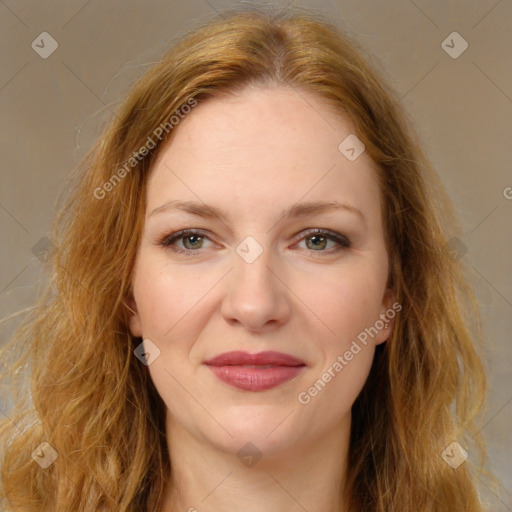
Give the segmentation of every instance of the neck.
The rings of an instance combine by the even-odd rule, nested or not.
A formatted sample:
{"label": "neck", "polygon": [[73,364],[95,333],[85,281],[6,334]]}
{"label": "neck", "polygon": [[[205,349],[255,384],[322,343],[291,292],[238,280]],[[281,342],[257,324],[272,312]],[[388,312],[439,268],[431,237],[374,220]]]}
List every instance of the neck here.
{"label": "neck", "polygon": [[[243,455],[237,456],[239,449],[228,452],[217,447],[204,439],[199,439],[167,416],[167,435],[171,464],[171,478],[166,490],[164,505],[160,512],[188,511],[212,512],[220,510],[243,510],[247,512],[275,512],[285,510],[292,512],[342,512],[346,510],[342,488],[346,471],[350,429],[350,416],[343,419],[336,429],[323,434],[321,439],[310,439],[301,443],[296,443],[282,450],[267,450],[258,461],[259,450],[249,445]],[[246,443],[240,442],[240,448]]]}

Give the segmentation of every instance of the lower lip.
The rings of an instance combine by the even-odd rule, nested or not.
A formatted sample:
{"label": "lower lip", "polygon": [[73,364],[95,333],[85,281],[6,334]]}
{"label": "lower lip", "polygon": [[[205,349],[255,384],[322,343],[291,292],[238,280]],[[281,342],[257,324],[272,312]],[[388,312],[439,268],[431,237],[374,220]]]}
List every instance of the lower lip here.
{"label": "lower lip", "polygon": [[262,391],[276,387],[296,377],[305,366],[277,366],[269,368],[262,368],[262,369],[228,365],[224,366],[215,366],[207,365],[216,376],[220,380],[234,387],[247,391]]}

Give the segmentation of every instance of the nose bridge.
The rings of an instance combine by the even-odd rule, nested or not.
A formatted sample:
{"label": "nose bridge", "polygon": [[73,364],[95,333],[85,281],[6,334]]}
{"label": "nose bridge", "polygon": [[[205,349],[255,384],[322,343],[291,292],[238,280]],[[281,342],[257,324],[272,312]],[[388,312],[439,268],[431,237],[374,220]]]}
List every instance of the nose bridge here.
{"label": "nose bridge", "polygon": [[270,298],[264,296],[275,293],[275,278],[270,270],[275,258],[274,258],[268,245],[264,247],[253,236],[248,236],[236,247],[235,270],[233,278],[233,284],[236,289],[240,289],[244,294],[249,291],[249,295],[260,300]]}
{"label": "nose bridge", "polygon": [[275,258],[270,247],[261,245],[254,237],[247,237],[236,248],[236,254],[234,254],[234,268],[231,274],[227,291],[223,306],[223,313],[227,321],[237,321],[252,330],[260,328],[271,321],[280,323],[284,321],[289,313],[289,304],[286,295],[286,289],[274,274]]}

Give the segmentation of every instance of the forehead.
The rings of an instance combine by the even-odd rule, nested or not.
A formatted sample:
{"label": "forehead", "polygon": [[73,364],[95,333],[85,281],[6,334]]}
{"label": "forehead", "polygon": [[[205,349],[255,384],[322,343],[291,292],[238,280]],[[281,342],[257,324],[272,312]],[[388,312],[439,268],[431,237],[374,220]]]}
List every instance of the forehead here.
{"label": "forehead", "polygon": [[310,93],[288,88],[266,88],[248,87],[241,92],[212,99],[200,103],[175,127],[172,140],[163,148],[153,166],[148,189],[148,211],[166,201],[178,198],[202,201],[233,208],[249,207],[253,203],[264,205],[291,203],[302,200],[342,200],[365,210],[371,216],[379,215],[379,192],[372,161],[364,152],[352,162],[339,149],[340,143],[355,133],[351,122],[328,109],[317,97]]}
{"label": "forehead", "polygon": [[286,149],[291,146],[302,146],[306,143],[309,150],[320,147],[324,152],[330,147],[337,152],[340,137],[344,138],[355,131],[348,118],[337,115],[332,111],[317,97],[311,93],[302,90],[282,87],[266,88],[255,86],[249,86],[240,92],[225,94],[199,103],[174,129],[174,144],[205,152],[214,146],[216,150],[222,147],[223,151],[229,151],[229,147],[238,148]]}

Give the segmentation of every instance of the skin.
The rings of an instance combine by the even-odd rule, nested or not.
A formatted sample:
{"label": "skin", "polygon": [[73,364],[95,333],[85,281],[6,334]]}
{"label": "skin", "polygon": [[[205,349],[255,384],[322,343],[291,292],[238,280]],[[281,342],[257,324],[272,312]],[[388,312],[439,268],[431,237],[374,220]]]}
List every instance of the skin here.
{"label": "skin", "polygon": [[[354,161],[349,161],[337,147],[354,130],[349,121],[334,114],[312,94],[284,88],[247,87],[242,92],[200,103],[175,129],[174,137],[155,161],[148,184],[146,218],[133,276],[131,335],[151,340],[161,353],[148,367],[152,379],[167,408],[166,425],[172,473],[162,511],[178,510],[311,511],[342,511],[344,498],[339,491],[346,469],[352,405],[367,379],[376,346],[392,334],[393,321],[379,331],[325,387],[304,406],[297,398],[346,352],[358,335],[384,315],[395,301],[392,291],[386,288],[390,260],[385,245],[379,188],[370,158],[364,152]],[[273,349],[302,359],[306,365],[296,378],[272,389],[259,392],[242,391],[220,381],[203,362],[231,349],[253,353]],[[285,220],[282,210],[305,201],[339,201],[360,209],[365,220],[344,209]],[[226,220],[205,218],[174,209],[151,212],[170,200],[194,200],[223,210]],[[188,227],[206,231],[206,238],[182,237],[173,246],[190,251],[184,255],[158,244],[162,238]],[[352,246],[335,250],[338,244],[303,232],[309,228],[325,228],[348,236]],[[250,235],[264,251],[250,264],[235,250]],[[252,467],[244,465],[236,454],[249,441],[263,457]]]}

